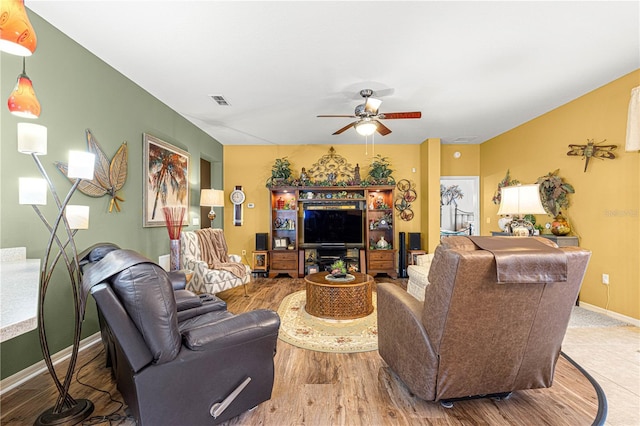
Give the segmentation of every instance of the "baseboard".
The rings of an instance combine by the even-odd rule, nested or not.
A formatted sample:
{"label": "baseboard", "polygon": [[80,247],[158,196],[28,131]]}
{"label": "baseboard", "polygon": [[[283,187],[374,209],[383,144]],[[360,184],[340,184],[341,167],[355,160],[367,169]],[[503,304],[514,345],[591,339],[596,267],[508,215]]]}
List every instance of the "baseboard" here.
{"label": "baseboard", "polygon": [[[37,363],[18,372],[0,381],[0,395],[11,390],[36,376],[48,370],[43,359]],[[100,332],[96,332],[96,333],[80,341],[79,351],[80,352],[101,341]],[[71,357],[72,346],[70,346],[51,356],[54,366]]]}
{"label": "baseboard", "polygon": [[580,301],[579,306],[585,309],[599,313],[624,322],[628,323],[633,326],[640,327],[640,320],[630,317],[611,311],[604,309],[603,308]]}

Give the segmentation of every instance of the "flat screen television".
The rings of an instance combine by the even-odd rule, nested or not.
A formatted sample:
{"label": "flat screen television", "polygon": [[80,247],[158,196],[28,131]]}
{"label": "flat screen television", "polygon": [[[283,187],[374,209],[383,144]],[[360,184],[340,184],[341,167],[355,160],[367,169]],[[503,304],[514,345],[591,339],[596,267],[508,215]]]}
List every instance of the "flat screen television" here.
{"label": "flat screen television", "polygon": [[352,209],[314,209],[303,211],[303,232],[302,241],[304,245],[310,245],[317,246],[335,244],[344,244],[352,246],[362,246],[364,239],[363,234],[364,230],[363,223],[364,210]]}

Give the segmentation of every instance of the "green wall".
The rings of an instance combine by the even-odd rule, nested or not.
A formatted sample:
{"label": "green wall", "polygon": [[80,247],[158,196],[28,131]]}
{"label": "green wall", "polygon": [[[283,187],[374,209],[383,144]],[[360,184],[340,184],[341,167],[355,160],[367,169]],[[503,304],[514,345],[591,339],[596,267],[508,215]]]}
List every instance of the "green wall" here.
{"label": "green wall", "polygon": [[[86,150],[85,129],[90,129],[108,156],[112,157],[122,142],[127,141],[129,154],[128,178],[120,194],[125,200],[120,213],[108,213],[109,197],[92,198],[77,192],[70,203],[90,205],[90,230],[78,232],[75,239],[79,250],[97,242],[106,241],[139,251],[154,260],[160,255],[168,253],[168,235],[165,228],[142,228],[142,134],[150,133],[191,153],[190,174],[190,212],[199,216],[199,158],[205,158],[213,164],[212,180],[215,187],[222,187],[223,146],[105,63],[90,53],[35,14],[28,12],[38,37],[38,46],[35,54],[27,59],[26,68],[42,106],[41,116],[37,120],[19,119],[8,112],[6,101],[22,68],[22,58],[0,53],[0,77],[2,105],[0,115],[0,247],[26,246],[28,258],[42,258],[47,241],[48,233],[31,207],[18,205],[18,177],[40,177],[31,157],[17,152],[16,134],[18,121],[28,121],[48,127],[48,154],[40,158],[60,195],[64,198],[71,185],[53,166],[54,161],[67,161],[68,149]],[[72,296],[66,273],[58,269],[54,275],[45,303],[47,332],[52,354],[69,346],[72,340],[73,325]],[[39,361],[42,357],[36,330],[0,344],[1,378],[5,378]],[[98,331],[95,305],[90,300],[82,334],[83,338]],[[48,218],[56,213],[51,196],[43,210]]]}

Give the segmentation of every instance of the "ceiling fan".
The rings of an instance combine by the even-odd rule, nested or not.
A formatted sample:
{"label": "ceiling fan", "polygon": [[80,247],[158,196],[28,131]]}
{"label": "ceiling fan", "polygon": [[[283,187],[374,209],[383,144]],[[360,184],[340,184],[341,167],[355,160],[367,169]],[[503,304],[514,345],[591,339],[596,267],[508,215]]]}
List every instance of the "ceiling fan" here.
{"label": "ceiling fan", "polygon": [[391,130],[378,120],[385,119],[404,119],[421,118],[421,112],[402,112],[380,113],[379,108],[382,102],[381,100],[371,97],[374,91],[370,89],[364,89],[360,91],[360,95],[365,99],[365,103],[356,106],[354,115],[319,115],[316,117],[339,117],[356,118],[357,120],[340,129],[333,133],[334,136],[342,133],[351,127],[355,127],[356,131],[363,136],[367,136],[372,134],[376,131],[383,136],[391,133]]}

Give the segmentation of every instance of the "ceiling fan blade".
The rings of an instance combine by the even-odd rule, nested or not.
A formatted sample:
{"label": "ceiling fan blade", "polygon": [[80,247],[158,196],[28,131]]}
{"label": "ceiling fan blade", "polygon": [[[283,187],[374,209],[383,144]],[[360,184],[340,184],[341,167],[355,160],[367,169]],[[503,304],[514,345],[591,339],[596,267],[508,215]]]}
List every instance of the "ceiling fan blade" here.
{"label": "ceiling fan blade", "polygon": [[357,116],[351,115],[317,115],[317,117],[324,118],[358,118]]}
{"label": "ceiling fan blade", "polygon": [[369,97],[366,99],[365,108],[364,106],[365,112],[366,112],[372,115],[376,115],[380,106],[382,102],[381,100]]}
{"label": "ceiling fan blade", "polygon": [[374,120],[376,124],[377,128],[376,131],[383,136],[385,136],[392,132],[391,131],[390,129],[380,122],[376,120]]}
{"label": "ceiling fan blade", "polygon": [[391,113],[384,113],[379,115],[380,120],[381,119],[404,119],[421,118],[421,112],[393,112]]}
{"label": "ceiling fan blade", "polygon": [[358,122],[353,122],[349,124],[340,129],[333,133],[333,135],[337,135],[342,133],[355,125]]}

